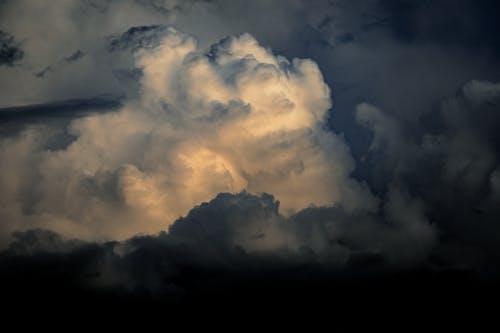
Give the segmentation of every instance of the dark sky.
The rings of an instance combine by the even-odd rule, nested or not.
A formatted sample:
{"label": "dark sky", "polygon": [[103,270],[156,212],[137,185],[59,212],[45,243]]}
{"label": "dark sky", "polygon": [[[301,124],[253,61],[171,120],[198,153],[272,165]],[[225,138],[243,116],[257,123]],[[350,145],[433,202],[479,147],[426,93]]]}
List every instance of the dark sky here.
{"label": "dark sky", "polygon": [[[94,298],[113,303],[118,296],[137,303],[153,299],[173,306],[191,300],[201,302],[220,293],[227,302],[235,302],[235,295],[273,295],[283,301],[293,288],[298,298],[314,303],[316,294],[337,295],[353,307],[353,297],[382,297],[377,290],[384,290],[395,299],[410,285],[417,286],[409,297],[442,290],[450,306],[454,287],[464,288],[465,298],[473,302],[475,288],[483,293],[493,292],[500,272],[500,136],[497,128],[500,123],[500,2],[492,0],[317,0],[263,1],[97,0],[44,2],[0,0],[0,268],[6,272],[4,286],[26,297],[51,298],[43,286],[51,286],[56,294],[74,293],[91,303]],[[368,286],[363,292],[353,291],[366,282]],[[343,287],[331,288],[331,280]]]}

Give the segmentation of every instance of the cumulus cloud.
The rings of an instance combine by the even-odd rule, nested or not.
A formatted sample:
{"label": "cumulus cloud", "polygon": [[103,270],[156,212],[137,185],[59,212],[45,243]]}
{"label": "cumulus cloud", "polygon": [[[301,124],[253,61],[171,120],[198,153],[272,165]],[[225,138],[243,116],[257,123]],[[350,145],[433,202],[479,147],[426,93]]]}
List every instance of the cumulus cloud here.
{"label": "cumulus cloud", "polygon": [[290,61],[261,46],[248,34],[227,38],[205,51],[198,49],[195,38],[170,28],[163,28],[164,37],[153,46],[136,50],[135,57],[137,66],[142,72],[140,99],[128,101],[120,111],[94,115],[74,120],[67,130],[76,139],[61,149],[50,149],[46,145],[52,129],[34,128],[2,141],[3,169],[2,214],[10,227],[4,229],[24,228],[33,223],[65,233],[95,239],[127,237],[139,232],[157,232],[195,205],[210,199],[219,192],[238,192],[245,189],[253,193],[271,192],[280,200],[282,212],[288,215],[311,205],[337,205],[349,210],[374,210],[377,202],[366,186],[348,177],[355,166],[344,140],[324,128],[325,115],[331,105],[329,91],[316,64],[310,60],[295,59]]}
{"label": "cumulus cloud", "polygon": [[[162,281],[177,281],[182,259],[191,267],[250,268],[278,262],[288,268],[304,264],[346,269],[429,265],[497,270],[494,263],[498,258],[499,140],[494,126],[498,123],[499,87],[491,81],[498,75],[494,29],[489,28],[496,5],[456,4],[443,0],[432,6],[382,1],[204,1],[54,1],[44,5],[23,1],[0,1],[0,30],[0,42],[0,96],[2,125],[0,144],[0,245],[4,247],[11,241],[10,253],[32,255],[41,251],[78,255],[78,264],[100,272],[97,285],[165,286]],[[462,33],[444,36],[440,28],[451,25]],[[466,19],[477,14],[485,18],[468,24]],[[154,234],[167,230],[159,236],[130,237],[138,233]],[[92,253],[81,263],[82,248]],[[172,23],[199,38],[169,27]],[[333,106],[327,81],[334,90]],[[315,59],[289,59],[292,55]],[[442,12],[454,13],[442,20]]]}

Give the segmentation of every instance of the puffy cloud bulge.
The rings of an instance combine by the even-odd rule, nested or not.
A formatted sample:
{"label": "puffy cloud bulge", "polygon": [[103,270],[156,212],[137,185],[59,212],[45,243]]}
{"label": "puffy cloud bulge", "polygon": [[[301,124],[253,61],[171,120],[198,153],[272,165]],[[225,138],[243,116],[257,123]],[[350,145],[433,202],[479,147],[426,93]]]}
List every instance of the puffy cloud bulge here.
{"label": "puffy cloud bulge", "polygon": [[[355,166],[349,150],[342,138],[323,128],[326,114],[331,105],[330,92],[316,64],[312,60],[296,59],[290,61],[261,46],[249,33],[227,38],[205,50],[200,50],[194,37],[169,28],[161,30],[161,43],[134,51],[135,66],[142,70],[139,98],[130,100],[118,111],[73,120],[67,129],[54,129],[49,126],[29,128],[15,137],[1,139],[0,151],[2,161],[0,217],[5,223],[2,231],[4,242],[13,230],[40,227],[51,229],[68,236],[89,239],[123,239],[138,233],[153,233],[164,229],[178,217],[185,214],[194,206],[210,199],[220,192],[238,192],[246,190],[252,193],[270,192],[280,200],[282,212],[288,215],[312,205],[328,206],[336,205],[348,210],[374,210],[377,201],[365,186],[348,176]],[[69,133],[75,139],[64,148],[51,148],[50,142],[63,131]]]}

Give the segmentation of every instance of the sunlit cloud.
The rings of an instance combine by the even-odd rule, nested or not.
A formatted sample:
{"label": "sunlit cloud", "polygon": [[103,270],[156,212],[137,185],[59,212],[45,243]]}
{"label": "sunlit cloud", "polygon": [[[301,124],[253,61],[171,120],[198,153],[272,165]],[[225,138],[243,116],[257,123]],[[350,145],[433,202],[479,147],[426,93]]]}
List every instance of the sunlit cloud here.
{"label": "sunlit cloud", "polygon": [[[163,230],[178,217],[187,213],[190,208],[223,192],[273,193],[280,201],[282,213],[289,214],[313,205],[339,205],[349,209],[374,209],[376,200],[365,186],[349,177],[354,164],[344,140],[324,128],[325,115],[331,106],[330,92],[317,65],[312,60],[298,59],[288,60],[259,45],[253,37],[247,34],[225,39],[206,50],[200,50],[194,37],[169,28],[164,30],[157,47],[140,49],[135,54],[136,65],[143,73],[140,98],[127,101],[123,108],[115,112],[94,115],[71,121],[68,130],[76,139],[63,149],[50,150],[44,149],[44,142],[50,135],[51,128],[29,129],[3,145],[2,157],[11,159],[12,168],[2,174],[12,183],[16,178],[19,183],[1,188],[12,194],[2,198],[10,213],[11,229],[21,229],[32,225],[20,221],[38,218],[37,227],[48,227],[60,232],[70,230],[73,236],[95,239],[128,237],[138,233],[151,233]],[[36,194],[36,200],[27,203],[25,190]],[[11,148],[19,145],[26,154],[12,154]],[[29,165],[29,169],[19,169],[18,165]],[[11,210],[17,202],[18,208],[14,214]],[[30,182],[23,187],[19,184],[24,181]]]}

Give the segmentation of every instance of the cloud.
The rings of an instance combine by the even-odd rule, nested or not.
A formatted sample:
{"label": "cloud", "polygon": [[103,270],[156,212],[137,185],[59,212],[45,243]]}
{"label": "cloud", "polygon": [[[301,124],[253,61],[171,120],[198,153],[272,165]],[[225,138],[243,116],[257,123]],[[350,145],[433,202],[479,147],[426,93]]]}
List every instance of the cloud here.
{"label": "cloud", "polygon": [[33,229],[23,232],[13,232],[13,240],[9,245],[8,251],[13,254],[23,256],[36,255],[42,253],[67,253],[72,251],[85,244],[84,242],[77,240],[66,240],[60,235],[52,231],[40,229]]}
{"label": "cloud", "polygon": [[[280,200],[282,212],[288,215],[311,205],[337,205],[349,210],[374,210],[377,202],[365,185],[348,177],[354,166],[348,147],[341,137],[326,130],[324,124],[326,114],[331,105],[329,91],[316,64],[308,59],[288,60],[261,46],[248,34],[227,38],[205,50],[198,49],[195,38],[166,27],[163,38],[156,47],[140,48],[135,51],[136,65],[142,71],[140,99],[127,101],[118,111],[92,115],[72,121],[66,131],[75,139],[64,148],[47,150],[45,142],[54,135],[51,128],[31,128],[13,138],[5,139],[0,154],[11,161],[4,164],[3,190],[11,194],[2,195],[3,207],[2,214],[9,223],[4,232],[17,228],[23,229],[33,223],[62,233],[89,239],[122,239],[140,232],[158,232],[195,205],[207,200],[220,192],[238,192],[245,189],[252,193],[271,192]],[[31,165],[28,170],[19,165]]]}
{"label": "cloud", "polygon": [[20,106],[14,107],[0,108],[0,138],[13,137],[28,128],[41,123],[51,128],[51,130],[61,135],[51,135],[54,140],[46,144],[53,149],[60,147],[64,147],[74,138],[66,130],[67,126],[73,119],[95,113],[114,111],[121,106],[121,98],[117,96],[102,95],[87,99],[83,99],[56,101],[49,103]]}
{"label": "cloud", "polygon": [[[42,6],[22,1],[1,1],[0,28],[16,37],[4,34],[6,60],[22,51],[22,57],[0,66],[0,88],[2,135],[0,142],[0,191],[1,245],[32,243],[36,252],[41,247],[67,248],[63,239],[82,239],[98,253],[89,257],[112,261],[110,273],[99,283],[115,285],[164,285],[156,267],[176,273],[181,265],[169,255],[166,266],[154,259],[159,252],[174,253],[192,251],[188,261],[201,270],[212,267],[260,267],[254,261],[279,259],[284,266],[319,264],[343,269],[432,266],[498,272],[495,263],[498,259],[499,141],[496,129],[499,102],[496,19],[494,3],[457,4],[444,0],[430,6],[404,1],[252,1],[129,1],[55,1]],[[131,254],[146,263],[123,273],[121,263]],[[11,231],[47,228],[62,235],[18,233],[11,237]],[[168,236],[150,236],[162,230],[170,230]],[[170,28],[171,23],[190,34]],[[130,240],[137,233],[147,234]]]}
{"label": "cloud", "polygon": [[[424,201],[431,221],[435,220],[445,239],[451,235],[451,239],[443,241],[445,245],[449,240],[453,247],[467,248],[468,244],[473,244],[488,260],[496,260],[497,243],[491,235],[497,233],[498,226],[495,220],[498,215],[495,179],[499,161],[500,142],[493,125],[498,122],[498,105],[500,94],[499,84],[485,81],[471,81],[463,86],[455,96],[443,100],[438,109],[426,119],[433,118],[435,123],[431,128],[424,119],[421,126],[415,130],[413,136],[406,134],[411,126],[392,117],[376,107],[364,104],[359,106],[357,112],[357,120],[372,131],[373,139],[370,151],[365,155],[365,163],[376,166],[370,169],[372,178],[382,191],[389,184],[403,184]],[[473,266],[481,262],[476,258],[472,260],[447,257],[452,263],[461,262]]]}
{"label": "cloud", "polygon": [[[0,29],[7,31],[22,43],[23,59],[19,66],[0,66],[1,107],[6,107],[53,102],[54,100],[83,99],[104,94],[123,95],[133,95],[136,86],[127,82],[123,82],[116,78],[112,71],[123,68],[130,69],[134,62],[129,55],[108,54],[108,43],[110,38],[125,31],[132,26],[148,25],[169,22],[171,14],[159,11],[146,3],[130,0],[122,2],[94,1],[54,1],[47,5],[40,6],[29,1],[9,1],[1,2],[0,19]],[[81,50],[86,56],[69,63],[65,59],[74,54],[76,50]],[[49,65],[52,71],[41,80],[32,73],[38,73]]]}
{"label": "cloud", "polygon": [[81,50],[77,50],[69,56],[64,58],[65,61],[69,63],[72,62],[76,61],[84,56],[84,54]]}
{"label": "cloud", "polygon": [[129,29],[118,37],[112,38],[109,44],[109,51],[111,52],[121,50],[129,50],[136,51],[140,48],[144,48],[149,49],[154,48],[159,46],[161,42],[161,38],[164,34],[167,29],[167,26],[155,25],[150,26],[145,26],[133,27]]}
{"label": "cloud", "polygon": [[[193,208],[185,217],[180,218],[165,232],[149,236],[138,236],[119,242],[92,243],[66,238],[54,232],[38,229],[14,233],[14,240],[0,256],[0,265],[10,264],[30,258],[38,258],[39,262],[49,261],[57,267],[60,260],[66,260],[68,268],[63,272],[56,273],[54,278],[59,279],[68,274],[76,286],[93,290],[121,290],[127,293],[152,293],[157,295],[188,294],[210,286],[210,280],[242,282],[247,274],[266,279],[280,278],[282,282],[291,281],[303,274],[312,273],[315,277],[319,273],[338,279],[347,272],[359,278],[415,265],[425,261],[432,242],[432,229],[425,220],[417,204],[405,195],[395,192],[387,207],[388,219],[392,224],[387,224],[375,215],[353,214],[341,209],[331,208],[309,208],[288,219],[279,213],[279,203],[269,194],[252,195],[246,192],[236,194],[221,193],[211,200]],[[35,274],[41,273],[35,269]]]}
{"label": "cloud", "polygon": [[51,66],[46,66],[46,67],[39,71],[34,74],[37,78],[45,78],[45,75],[53,70]]}
{"label": "cloud", "polygon": [[[399,167],[398,172],[394,172],[395,176],[416,171],[408,165],[416,163],[419,159],[442,160],[442,164],[437,166],[445,181],[451,183],[461,183],[470,190],[479,188],[495,168],[498,156],[499,141],[492,125],[496,122],[498,116],[496,110],[499,97],[499,84],[485,81],[471,81],[463,86],[454,97],[445,99],[441,102],[438,110],[425,115],[421,120],[422,125],[418,128],[413,129],[414,135],[403,134],[409,131],[410,126],[376,107],[366,104],[359,104],[356,115],[358,122],[372,131],[374,137],[369,150],[379,158],[382,154],[381,162],[393,162],[384,166],[392,171]],[[429,126],[426,119],[433,119],[434,124]],[[402,164],[406,164],[406,168],[400,168]]]}
{"label": "cloud", "polygon": [[375,256],[383,258],[386,264],[400,266],[411,266],[426,260],[436,244],[437,229],[431,225],[426,215],[424,202],[413,197],[403,189],[393,186],[384,200],[384,206],[381,211],[377,213],[347,212],[336,207],[326,208],[309,208],[298,213],[290,218],[293,224],[297,224],[296,235],[302,239],[303,245],[311,249],[321,257],[339,260],[339,254],[344,256],[343,261],[349,263],[355,259],[356,255]]}
{"label": "cloud", "polygon": [[18,61],[22,59],[25,53],[15,44],[13,37],[4,32],[5,31],[0,30],[0,66],[3,65],[12,66]]}
{"label": "cloud", "polygon": [[169,228],[169,237],[182,239],[196,246],[203,247],[205,251],[220,251],[223,256],[225,251],[229,253],[237,249],[257,253],[277,253],[280,249],[286,250],[293,245],[295,235],[289,230],[285,219],[279,212],[279,204],[271,195],[265,194],[255,196],[244,192],[235,195],[224,193],[219,194],[209,202],[191,209],[188,215],[175,221]]}
{"label": "cloud", "polygon": [[[451,94],[464,82],[473,78],[492,80],[499,77],[495,59],[496,46],[495,4],[488,2],[456,5],[446,0],[437,1],[433,6],[397,1],[317,1],[313,4],[303,0],[285,1],[208,1],[127,1],[54,1],[42,8],[27,1],[3,1],[0,21],[2,30],[11,32],[22,44],[24,54],[23,67],[1,66],[0,91],[4,107],[57,100],[85,98],[103,94],[125,95],[135,97],[138,89],[137,78],[130,75],[126,81],[121,74],[133,71],[133,61],[126,50],[108,53],[110,40],[118,39],[129,29],[170,25],[197,36],[203,49],[226,36],[246,32],[250,33],[263,45],[270,45],[276,53],[291,57],[311,58],[318,63],[328,84],[335,87],[335,121],[330,125],[340,132],[344,132],[353,145],[358,145],[362,135],[352,116],[355,105],[361,102],[374,103],[388,112],[397,113],[406,118],[412,117],[430,108],[434,102]],[[70,65],[59,61],[76,51],[85,52],[85,57]],[[32,75],[49,65],[54,70],[41,81]],[[450,13],[443,24],[443,12]],[[45,15],[38,15],[42,9]],[[17,77],[13,83],[10,77]]]}

